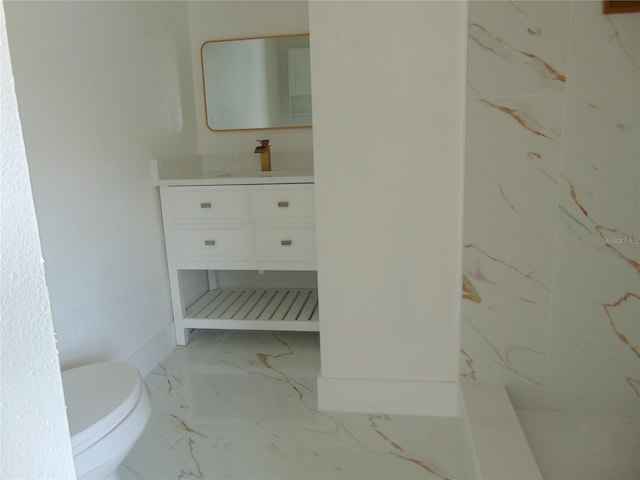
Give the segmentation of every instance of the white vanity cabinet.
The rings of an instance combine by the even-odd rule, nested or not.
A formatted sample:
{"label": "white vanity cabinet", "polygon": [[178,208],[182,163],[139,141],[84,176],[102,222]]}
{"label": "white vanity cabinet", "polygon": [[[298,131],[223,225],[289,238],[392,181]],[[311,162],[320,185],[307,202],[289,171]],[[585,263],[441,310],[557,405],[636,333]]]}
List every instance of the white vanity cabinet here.
{"label": "white vanity cabinet", "polygon": [[[187,341],[185,330],[196,328],[308,331],[318,331],[318,311],[317,290],[313,288],[218,288],[215,272],[219,270],[257,270],[316,271],[314,207],[314,183],[280,183],[234,184],[228,183],[219,185],[160,185],[160,192],[177,342],[183,346]],[[200,293],[188,276],[200,273],[200,278],[206,278],[206,288]]]}

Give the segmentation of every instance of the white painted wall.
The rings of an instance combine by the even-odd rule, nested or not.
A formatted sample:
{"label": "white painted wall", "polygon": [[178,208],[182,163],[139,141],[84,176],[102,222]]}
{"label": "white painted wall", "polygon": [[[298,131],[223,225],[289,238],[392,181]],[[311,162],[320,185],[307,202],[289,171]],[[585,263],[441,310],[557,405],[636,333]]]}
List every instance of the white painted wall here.
{"label": "white painted wall", "polygon": [[8,2],[6,6],[9,40],[43,250],[62,367],[103,360],[128,360],[144,372],[154,367],[174,345],[169,289],[157,192],[151,182],[149,159],[158,154],[189,154],[196,149],[193,98],[186,5],[181,2]]}
{"label": "white painted wall", "polygon": [[462,216],[466,29],[466,4],[462,2],[310,2],[310,11],[319,293],[321,304],[321,342],[322,372],[319,381],[319,406],[324,409],[455,415],[457,411],[458,334],[461,287]]}
{"label": "white painted wall", "polygon": [[[246,152],[249,156],[253,155],[256,139],[267,138],[271,140],[273,157],[276,162],[279,152],[312,150],[312,129],[286,129],[262,131],[214,132],[207,128],[205,118],[203,84],[202,86],[200,48],[205,41],[265,35],[274,35],[296,33],[304,33],[309,31],[308,4],[306,0],[280,1],[257,1],[201,1],[189,2],[189,25],[191,45],[191,57],[193,65],[198,152],[203,154],[216,153],[222,154]],[[260,159],[256,158],[257,166]]]}
{"label": "white painted wall", "polygon": [[1,404],[0,477],[4,479],[49,478],[74,478],[75,476],[57,352],[41,253],[35,214],[7,44],[4,9],[0,2],[0,91],[1,113],[0,120],[2,165],[0,207],[1,212],[0,233],[1,248],[0,299],[2,315],[0,343],[2,391]]}

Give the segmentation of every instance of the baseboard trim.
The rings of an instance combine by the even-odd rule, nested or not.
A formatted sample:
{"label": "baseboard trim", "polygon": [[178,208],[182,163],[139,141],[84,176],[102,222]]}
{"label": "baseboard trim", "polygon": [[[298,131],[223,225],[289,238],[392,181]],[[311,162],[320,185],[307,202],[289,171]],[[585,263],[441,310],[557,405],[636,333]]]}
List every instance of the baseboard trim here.
{"label": "baseboard trim", "polygon": [[160,331],[129,357],[125,361],[138,369],[143,377],[147,375],[173,351],[176,347],[175,333],[173,323],[169,323],[165,328]]}
{"label": "baseboard trim", "polygon": [[457,417],[460,411],[459,400],[459,386],[457,382],[436,382],[337,378],[325,377],[321,375],[317,379],[318,395],[318,410],[331,411],[396,414],[453,417]]}

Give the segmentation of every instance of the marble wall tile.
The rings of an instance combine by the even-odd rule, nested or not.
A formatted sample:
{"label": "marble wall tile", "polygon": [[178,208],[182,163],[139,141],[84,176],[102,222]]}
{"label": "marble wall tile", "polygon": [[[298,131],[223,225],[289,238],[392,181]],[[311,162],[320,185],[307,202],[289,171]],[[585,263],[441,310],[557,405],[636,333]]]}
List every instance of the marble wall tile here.
{"label": "marble wall tile", "polygon": [[578,236],[570,229],[571,225],[563,223],[559,230],[558,251],[559,261],[554,279],[554,296],[547,361],[549,366],[546,387],[546,405],[550,410],[564,412],[576,412],[602,415],[625,416],[637,415],[637,407],[640,397],[632,383],[639,380],[639,359],[633,349],[637,342],[637,323],[640,316],[640,301],[634,297],[629,297],[622,307],[604,308],[616,304],[630,291],[638,293],[638,275],[629,269],[621,268],[617,259],[612,259],[612,254],[597,246],[597,240],[590,236]]}
{"label": "marble wall tile", "polygon": [[486,1],[469,3],[469,31],[468,82],[470,98],[555,93],[565,91],[567,60],[565,47],[568,41],[569,2],[562,1],[552,2],[522,1]]}
{"label": "marble wall tile", "polygon": [[548,357],[549,368],[546,402],[551,410],[623,416],[640,413],[640,393],[634,382],[640,381],[640,244],[638,217],[640,184],[637,173],[640,155],[638,145],[640,99],[636,91],[572,95],[567,98],[567,125],[565,129],[565,156],[563,164],[554,278],[553,306],[551,315]]}
{"label": "marble wall tile", "polygon": [[[640,417],[640,217],[640,14],[602,16],[600,2],[471,2],[469,9],[469,55],[463,282],[461,373],[463,380],[505,384],[516,408]],[[561,82],[549,72],[557,72],[567,77]],[[541,65],[553,66],[553,70],[532,68]]]}
{"label": "marble wall tile", "polygon": [[464,300],[462,326],[462,375],[465,380],[483,383],[508,385],[514,401],[524,408],[539,409],[543,407],[547,320],[550,303],[550,293],[548,288],[530,278],[516,266],[509,264],[468,244],[464,252],[464,276],[476,296]]}
{"label": "marble wall tile", "polygon": [[464,272],[466,284],[476,295],[463,303],[462,344],[464,348],[463,375],[475,376],[480,381],[510,385],[520,404],[532,408],[542,408],[547,326],[550,304],[553,252],[546,247],[553,242],[555,231],[555,205],[561,155],[562,95],[507,97],[469,100],[467,118],[467,165],[466,182]]}
{"label": "marble wall tile", "polygon": [[469,100],[467,111],[467,141],[465,221],[465,244],[471,244],[509,264],[517,266],[520,270],[545,287],[550,288],[552,257],[545,246],[553,241],[555,218],[554,212],[561,157],[562,97],[553,95],[519,98],[506,98]]}
{"label": "marble wall tile", "polygon": [[574,1],[572,5],[571,35],[567,76],[567,90],[572,92],[598,91],[616,89],[637,89],[640,81],[640,14],[602,15],[600,2],[592,1]]}
{"label": "marble wall tile", "polygon": [[580,203],[592,221],[611,227],[616,227],[629,234],[637,230],[638,224],[637,208],[638,204],[638,152],[639,112],[640,101],[637,90],[572,94],[567,96],[564,133],[562,174],[573,186],[580,198]]}

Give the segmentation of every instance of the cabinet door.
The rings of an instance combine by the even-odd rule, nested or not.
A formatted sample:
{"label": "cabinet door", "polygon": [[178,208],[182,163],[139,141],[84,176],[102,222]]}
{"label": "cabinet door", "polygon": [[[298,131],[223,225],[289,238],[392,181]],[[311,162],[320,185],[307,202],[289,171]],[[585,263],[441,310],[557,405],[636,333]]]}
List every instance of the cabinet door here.
{"label": "cabinet door", "polygon": [[256,187],[249,189],[249,208],[251,220],[257,222],[313,222],[315,214],[314,203],[314,192],[313,185],[306,184],[302,185],[268,185]]}
{"label": "cabinet door", "polygon": [[240,261],[249,259],[248,236],[247,229],[243,227],[221,227],[199,226],[175,226],[174,231],[175,248],[177,262],[207,261],[211,260],[226,261]]}
{"label": "cabinet door", "polygon": [[255,226],[253,232],[254,249],[256,261],[281,261],[285,262],[290,261],[299,261],[314,262],[316,254],[315,239],[315,229],[312,225],[302,226]]}
{"label": "cabinet door", "polygon": [[243,189],[231,186],[211,187],[173,187],[169,189],[169,193],[172,223],[180,224],[191,223],[208,223],[212,222],[223,223],[239,223],[244,220],[246,209],[245,193]]}

